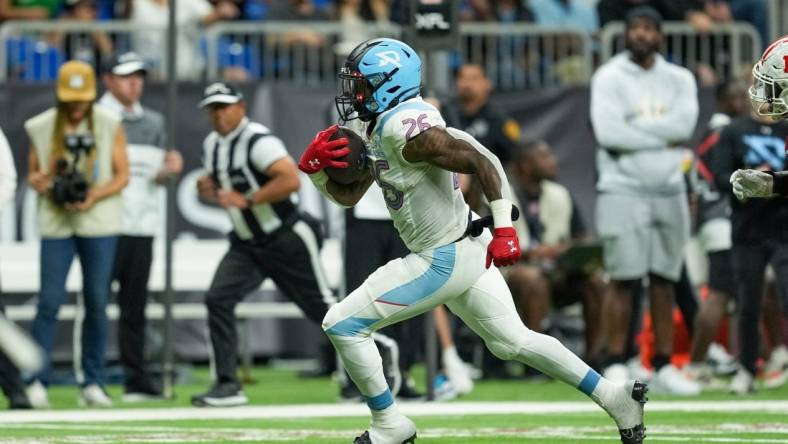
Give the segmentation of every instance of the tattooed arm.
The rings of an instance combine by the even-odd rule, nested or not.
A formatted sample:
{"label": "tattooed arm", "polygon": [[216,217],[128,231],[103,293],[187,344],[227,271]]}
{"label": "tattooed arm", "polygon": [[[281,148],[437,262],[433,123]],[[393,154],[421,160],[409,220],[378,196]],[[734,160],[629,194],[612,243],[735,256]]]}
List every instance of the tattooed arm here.
{"label": "tattooed arm", "polygon": [[504,198],[509,198],[510,194],[503,170],[497,158],[485,148],[465,133],[455,130],[435,126],[421,133],[406,143],[403,152],[403,158],[409,162],[426,162],[432,165],[454,172],[477,175],[485,197],[491,202]]}
{"label": "tattooed arm", "polygon": [[487,248],[486,268],[494,263],[498,267],[512,265],[518,261],[521,255],[517,234],[511,221],[512,205],[509,187],[499,161],[485,148],[467,133],[450,128],[448,130],[435,126],[422,132],[407,143],[403,150],[403,158],[410,162],[425,162],[450,171],[477,175],[483,191],[489,202],[494,224],[493,237]]}

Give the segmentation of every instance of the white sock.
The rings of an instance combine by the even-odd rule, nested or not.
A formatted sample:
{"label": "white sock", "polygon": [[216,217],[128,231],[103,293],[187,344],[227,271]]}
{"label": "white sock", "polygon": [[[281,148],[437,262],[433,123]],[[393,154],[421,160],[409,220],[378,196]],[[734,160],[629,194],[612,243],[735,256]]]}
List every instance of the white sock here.
{"label": "white sock", "polygon": [[372,418],[372,422],[376,427],[383,428],[396,428],[400,424],[402,416],[403,416],[395,403],[382,410],[377,410],[371,409]]}

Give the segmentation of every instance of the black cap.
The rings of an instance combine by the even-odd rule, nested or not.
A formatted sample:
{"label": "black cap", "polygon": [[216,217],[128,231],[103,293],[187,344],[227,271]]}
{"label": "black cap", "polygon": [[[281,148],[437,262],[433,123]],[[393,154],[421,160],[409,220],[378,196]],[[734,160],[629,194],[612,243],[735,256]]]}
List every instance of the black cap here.
{"label": "black cap", "polygon": [[145,62],[137,53],[129,51],[130,52],[117,53],[110,58],[106,64],[104,72],[120,76],[127,76],[139,72],[147,75],[147,70]]}
{"label": "black cap", "polygon": [[243,100],[243,94],[229,84],[222,82],[215,82],[205,88],[203,95],[203,100],[197,105],[201,108],[214,104],[234,104]]}
{"label": "black cap", "polygon": [[626,27],[627,29],[631,27],[633,22],[637,19],[643,19],[650,20],[655,26],[657,30],[661,31],[663,19],[660,13],[654,7],[643,5],[645,6],[639,6],[628,11],[625,18]]}

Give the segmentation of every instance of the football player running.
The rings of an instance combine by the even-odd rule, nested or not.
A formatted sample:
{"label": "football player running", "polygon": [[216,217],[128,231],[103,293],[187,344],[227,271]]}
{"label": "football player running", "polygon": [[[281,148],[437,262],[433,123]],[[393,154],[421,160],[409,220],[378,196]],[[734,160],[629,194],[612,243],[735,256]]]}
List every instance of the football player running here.
{"label": "football player running", "polygon": [[[765,50],[761,58],[754,66],[752,72],[754,79],[753,83],[749,89],[750,98],[753,108],[758,115],[770,117],[775,120],[782,120],[788,118],[788,34],[775,41]],[[734,195],[741,200],[757,197],[768,197],[776,195],[788,196],[788,171],[775,172],[747,169],[734,171],[730,179]],[[788,139],[785,144],[788,151]]]}
{"label": "football player running", "polygon": [[[394,39],[374,39],[361,44],[350,53],[340,73],[341,93],[335,100],[343,122],[353,120],[367,147],[369,174],[351,185],[341,185],[331,180],[322,168],[348,166],[338,159],[349,152],[346,139],[329,140],[337,129],[335,125],[317,134],[300,159],[299,166],[327,198],[342,206],[352,207],[365,193],[374,179],[379,185],[394,223],[411,254],[380,267],[358,288],[328,311],[322,326],[341,357],[345,367],[367,401],[373,418],[369,429],[355,439],[354,444],[403,444],[416,442],[416,425],[399,411],[386,384],[378,351],[371,338],[371,332],[445,304],[482,338],[490,350],[501,359],[520,361],[579,389],[603,408],[616,422],[623,443],[642,443],[645,436],[643,421],[646,385],[636,381],[620,385],[607,381],[554,338],[531,331],[520,321],[507,286],[497,267],[512,265],[520,259],[521,251],[511,217],[513,211],[508,183],[498,159],[468,134],[447,126],[438,111],[420,98],[421,62],[415,50]],[[472,215],[459,190],[458,173],[476,174],[491,205],[494,226],[493,233],[469,232]]]}

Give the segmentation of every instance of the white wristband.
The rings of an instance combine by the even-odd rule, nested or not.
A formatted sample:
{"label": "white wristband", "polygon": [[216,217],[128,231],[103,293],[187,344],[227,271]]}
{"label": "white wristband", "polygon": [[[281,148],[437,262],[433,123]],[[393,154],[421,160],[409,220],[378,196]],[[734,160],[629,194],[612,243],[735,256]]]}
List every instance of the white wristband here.
{"label": "white wristband", "polygon": [[498,199],[490,203],[490,206],[495,228],[512,227],[511,213],[512,213],[512,203],[506,199]]}

